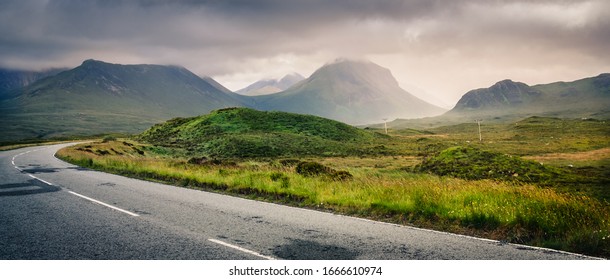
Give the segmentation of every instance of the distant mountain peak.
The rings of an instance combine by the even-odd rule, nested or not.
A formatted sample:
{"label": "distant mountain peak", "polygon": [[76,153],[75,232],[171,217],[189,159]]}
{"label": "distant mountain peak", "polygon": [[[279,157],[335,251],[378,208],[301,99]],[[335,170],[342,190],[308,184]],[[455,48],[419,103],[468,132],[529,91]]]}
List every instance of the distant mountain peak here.
{"label": "distant mountain peak", "polygon": [[306,79],[298,73],[294,72],[284,76],[280,79],[266,79],[260,80],[250,85],[245,88],[238,90],[236,92],[243,95],[252,96],[265,95],[280,92],[287,89],[301,81]]}
{"label": "distant mountain peak", "polygon": [[534,115],[567,116],[574,117],[603,116],[608,114],[610,102],[610,74],[600,74],[600,75],[571,82],[557,82],[545,85],[530,86],[521,82],[516,82],[508,79],[500,81],[488,88],[483,88],[472,90],[463,95],[454,108],[446,114],[453,116],[465,116],[482,115],[499,117],[513,115],[529,116]]}
{"label": "distant mountain peak", "polygon": [[380,122],[384,119],[425,117],[443,113],[445,110],[430,104],[412,95],[399,87],[398,83],[389,70],[369,61],[346,59],[338,59],[319,68],[308,78],[285,91],[279,93],[260,97],[261,109],[286,111],[296,113],[311,114],[352,124],[363,124]]}
{"label": "distant mountain peak", "polygon": [[[98,60],[93,59],[89,58],[91,59],[87,59],[82,62],[82,64],[98,63],[103,62]],[[103,63],[105,63],[104,61]]]}
{"label": "distant mountain peak", "polygon": [[337,64],[373,64],[378,66],[378,65],[367,59],[361,58],[355,58],[339,57],[341,58],[336,58],[336,59],[325,64],[324,66],[328,65]]}
{"label": "distant mountain peak", "polygon": [[[51,137],[69,134],[93,134],[113,131],[131,133],[140,131],[157,122],[175,117],[183,117],[202,114],[215,109],[248,105],[248,100],[228,90],[210,78],[202,78],[183,68],[168,66],[144,64],[138,65],[127,65],[113,64],[95,60],[86,60],[79,66],[35,82],[17,90],[15,94],[0,101],[0,113],[10,116],[7,121],[0,122],[0,141],[39,137]],[[26,119],[36,128],[25,131],[19,129],[19,121]]]}
{"label": "distant mountain peak", "polygon": [[526,104],[541,94],[536,90],[524,83],[519,82],[515,82],[509,79],[505,79],[496,83],[488,88],[483,88],[472,90],[463,95],[454,108],[454,110],[495,110],[502,107],[509,106],[518,106]]}
{"label": "distant mountain peak", "polygon": [[81,66],[87,67],[88,66],[105,65],[113,65],[110,63],[98,60],[92,59],[86,59],[88,60],[84,60],[81,64]]}

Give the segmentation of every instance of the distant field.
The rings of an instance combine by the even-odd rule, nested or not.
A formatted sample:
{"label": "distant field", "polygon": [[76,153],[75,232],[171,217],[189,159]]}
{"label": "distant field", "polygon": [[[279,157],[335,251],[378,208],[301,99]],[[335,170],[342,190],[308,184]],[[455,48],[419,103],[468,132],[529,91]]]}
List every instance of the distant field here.
{"label": "distant field", "polygon": [[605,121],[587,120],[563,120],[548,118],[530,118],[507,124],[481,125],[483,141],[479,142],[477,124],[464,124],[421,131],[415,130],[390,131],[390,137],[372,137],[364,144],[366,153],[337,156],[310,155],[275,157],[212,157],[175,146],[157,146],[131,139],[109,139],[105,141],[79,145],[62,150],[57,154],[62,158],[82,166],[149,180],[160,181],[191,188],[213,191],[393,222],[429,228],[606,257],[610,257],[610,177],[608,173],[610,161],[610,127]]}

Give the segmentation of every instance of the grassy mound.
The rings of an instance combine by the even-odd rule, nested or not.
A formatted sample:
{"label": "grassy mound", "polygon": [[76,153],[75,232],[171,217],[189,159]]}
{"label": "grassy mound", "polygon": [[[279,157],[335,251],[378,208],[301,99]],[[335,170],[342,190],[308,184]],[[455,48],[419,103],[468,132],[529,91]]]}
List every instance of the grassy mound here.
{"label": "grassy mound", "polygon": [[174,147],[186,149],[189,153],[211,157],[230,158],[269,157],[316,155],[326,156],[349,155],[366,153],[366,146],[373,140],[385,137],[379,134],[368,132],[339,122],[313,116],[279,112],[265,112],[242,108],[231,108],[214,111],[207,115],[190,118],[178,118],[154,126],[140,135],[139,139],[158,146]]}
{"label": "grassy mound", "polygon": [[484,151],[476,148],[468,147],[453,147],[444,150],[434,156],[424,159],[420,165],[416,166],[416,170],[422,172],[427,172],[442,176],[449,176],[471,180],[490,179],[506,181],[516,181],[543,184],[559,177],[563,176],[562,172],[556,168],[545,166],[537,162],[523,159],[519,157],[499,153]]}

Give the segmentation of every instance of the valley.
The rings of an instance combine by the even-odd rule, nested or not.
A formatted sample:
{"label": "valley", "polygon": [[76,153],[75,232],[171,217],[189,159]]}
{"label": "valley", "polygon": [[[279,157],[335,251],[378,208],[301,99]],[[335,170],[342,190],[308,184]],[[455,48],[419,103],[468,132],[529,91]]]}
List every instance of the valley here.
{"label": "valley", "polygon": [[296,75],[258,82],[236,94],[209,77],[199,77],[183,67],[154,65],[124,65],[88,60],[76,68],[55,72],[10,74],[0,100],[1,131],[0,142],[27,146],[32,142],[71,139],[94,139],[90,142],[59,150],[57,157],[83,167],[193,189],[220,193],[394,223],[604,257],[610,257],[610,173],[610,126],[607,122],[610,103],[609,74],[574,81],[531,86],[505,79],[489,87],[468,91],[450,111],[434,106],[401,89],[389,70],[368,61],[340,60],[324,65],[307,78]]}
{"label": "valley", "polygon": [[[330,120],[286,113],[272,113],[236,108],[215,111],[208,115],[189,119],[177,119],[155,126],[134,138],[126,139],[107,138],[103,141],[78,145],[59,151],[58,157],[81,166],[137,178],[168,183],[183,187],[215,192],[396,223],[489,238],[509,242],[539,246],[598,256],[608,256],[610,228],[608,165],[610,156],[606,151],[610,146],[610,127],[605,121],[532,117],[508,124],[482,124],[483,141],[479,142],[476,124],[465,124],[422,130],[389,130],[387,136],[383,130],[349,128]],[[318,140],[323,142],[324,149],[316,149]],[[227,145],[223,143],[250,143],[242,145]],[[287,141],[274,141],[274,136]]]}

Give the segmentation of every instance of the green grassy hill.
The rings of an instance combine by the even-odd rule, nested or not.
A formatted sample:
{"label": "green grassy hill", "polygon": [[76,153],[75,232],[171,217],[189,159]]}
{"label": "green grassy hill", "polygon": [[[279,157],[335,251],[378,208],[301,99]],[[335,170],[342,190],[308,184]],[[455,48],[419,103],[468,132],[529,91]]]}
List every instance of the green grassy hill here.
{"label": "green grassy hill", "polygon": [[385,136],[356,128],[339,122],[314,116],[279,112],[265,112],[242,108],[228,108],[214,111],[207,115],[189,118],[177,118],[154,126],[140,135],[140,139],[156,145],[186,149],[189,154],[211,157],[227,158],[262,157],[282,157],[315,155],[328,156],[365,154],[374,152],[374,143],[376,139],[383,139]]}

